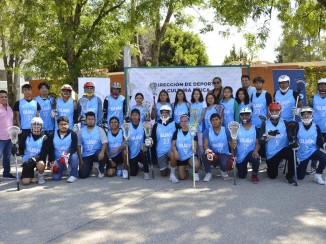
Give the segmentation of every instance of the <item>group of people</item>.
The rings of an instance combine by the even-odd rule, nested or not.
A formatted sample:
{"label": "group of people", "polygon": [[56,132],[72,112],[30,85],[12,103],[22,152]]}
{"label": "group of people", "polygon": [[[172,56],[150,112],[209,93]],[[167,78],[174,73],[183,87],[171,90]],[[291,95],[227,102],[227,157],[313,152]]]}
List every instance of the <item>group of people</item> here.
{"label": "group of people", "polygon": [[[135,97],[136,105],[130,108],[121,92],[121,85],[115,81],[111,85],[110,93],[103,102],[95,93],[95,85],[91,82],[84,83],[84,95],[78,102],[71,98],[72,87],[66,84],[61,87],[61,97],[56,99],[49,95],[50,86],[44,81],[37,86],[41,94],[33,99],[31,86],[27,84],[22,87],[23,98],[16,102],[12,111],[8,103],[7,91],[0,91],[0,152],[3,157],[3,178],[15,178],[10,172],[10,161],[11,141],[6,129],[14,123],[22,129],[19,138],[19,153],[22,157],[22,168],[21,180],[23,184],[29,184],[34,177],[35,168],[38,172],[38,184],[44,184],[43,172],[47,168],[52,171],[52,178],[56,181],[61,179],[65,171],[70,172],[67,182],[71,183],[90,176],[94,162],[98,173],[98,178],[113,177],[121,167],[123,177],[136,176],[142,167],[145,181],[151,179],[149,171],[153,167],[153,163],[158,165],[161,176],[168,177],[174,184],[187,178],[187,169],[191,167],[195,170],[195,182],[200,180],[198,172],[202,166],[206,173],[202,181],[209,182],[212,178],[211,169],[218,166],[223,179],[228,177],[228,172],[235,164],[239,178],[247,178],[249,162],[252,166],[251,179],[256,185],[259,181],[258,174],[261,157],[266,158],[267,174],[272,180],[278,176],[279,165],[282,160],[287,160],[287,168],[286,181],[292,185],[297,184],[297,180],[305,177],[309,161],[312,160],[312,166],[316,168],[314,179],[318,184],[326,184],[322,177],[326,161],[325,149],[326,145],[326,78],[318,80],[318,93],[309,101],[311,106],[303,106],[299,94],[290,88],[290,79],[286,74],[279,77],[279,89],[272,95],[263,89],[264,79],[258,76],[253,79],[254,87],[250,86],[250,77],[244,74],[241,78],[242,87],[237,90],[234,98],[232,86],[223,87],[221,78],[215,77],[212,81],[214,88],[207,93],[205,100],[200,88],[193,89],[190,102],[186,97],[185,92],[181,89],[176,92],[175,101],[171,102],[168,92],[162,90],[151,110],[145,105],[143,93],[137,93]],[[228,127],[231,121],[240,122],[236,138],[232,137]],[[154,120],[150,136],[144,132],[143,122]],[[195,135],[189,127],[190,123],[196,126]],[[122,125],[127,122],[131,125],[128,130]],[[297,116],[301,122],[295,122]],[[192,116],[195,110],[197,116]]]}

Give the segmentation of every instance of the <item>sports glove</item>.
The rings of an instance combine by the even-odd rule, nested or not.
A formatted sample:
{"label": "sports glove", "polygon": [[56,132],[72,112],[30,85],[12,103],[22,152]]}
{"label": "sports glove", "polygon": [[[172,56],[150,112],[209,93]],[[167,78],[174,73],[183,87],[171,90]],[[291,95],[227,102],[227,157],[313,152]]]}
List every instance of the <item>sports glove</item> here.
{"label": "sports glove", "polygon": [[57,109],[53,109],[53,111],[52,109],[50,115],[53,119],[54,118],[58,115],[58,113]]}
{"label": "sports glove", "polygon": [[55,161],[51,161],[53,162],[49,162],[49,165],[51,170],[53,174],[58,174],[60,170],[60,169],[57,162]]}
{"label": "sports glove", "polygon": [[299,148],[299,144],[296,142],[292,142],[294,143],[290,144],[290,147],[295,150],[297,150]]}
{"label": "sports glove", "polygon": [[217,160],[218,158],[218,157],[211,149],[207,149],[205,152],[206,156],[208,161],[212,162]]}
{"label": "sports glove", "polygon": [[66,152],[63,152],[61,155],[61,156],[58,161],[59,163],[65,167],[67,167],[69,159],[70,153]]}
{"label": "sports glove", "polygon": [[131,121],[129,116],[127,115],[125,115],[124,118],[125,122],[128,123]]}
{"label": "sports glove", "polygon": [[84,125],[86,124],[86,120],[85,117],[81,117],[80,120],[81,124],[85,124]]}
{"label": "sports glove", "polygon": [[145,144],[147,147],[151,147],[153,145],[153,141],[152,138],[149,138],[145,139]]}
{"label": "sports glove", "polygon": [[73,129],[73,130],[76,134],[77,132],[78,134],[79,128],[78,124],[74,124]]}
{"label": "sports glove", "polygon": [[297,116],[299,113],[299,109],[295,107],[293,107],[292,112],[293,116]]}

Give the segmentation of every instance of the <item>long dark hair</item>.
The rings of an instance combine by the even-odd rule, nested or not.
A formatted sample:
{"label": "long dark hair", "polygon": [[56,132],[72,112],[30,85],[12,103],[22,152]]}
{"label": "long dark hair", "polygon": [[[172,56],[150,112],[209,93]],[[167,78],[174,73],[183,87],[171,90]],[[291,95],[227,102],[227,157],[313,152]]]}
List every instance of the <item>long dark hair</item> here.
{"label": "long dark hair", "polygon": [[203,95],[200,89],[198,88],[194,88],[191,95],[191,102],[194,103],[197,101],[194,99],[194,92],[197,91],[200,93],[199,102],[203,102],[204,100]]}
{"label": "long dark hair", "polygon": [[206,98],[205,96],[205,101],[208,107],[209,105],[207,102],[207,100],[208,96],[212,96],[214,99],[213,104],[215,104],[215,96],[211,93],[207,93]]}
{"label": "long dark hair", "polygon": [[249,96],[247,89],[248,88],[244,88],[242,87],[238,89],[236,93],[236,97],[235,98],[239,105],[241,102],[241,101],[238,96],[241,91],[243,92],[245,98],[244,100],[244,104],[249,104],[250,99]]}
{"label": "long dark hair", "polygon": [[157,102],[161,102],[160,97],[161,93],[165,93],[167,96],[167,101],[166,102],[170,103],[170,100],[168,92],[165,90],[161,90],[159,94]]}
{"label": "long dark hair", "polygon": [[186,96],[184,90],[180,89],[178,89],[175,96],[174,109],[176,106],[176,105],[178,102],[177,96],[179,92],[182,92],[183,94],[183,102],[186,102],[188,105],[188,102],[186,98]]}
{"label": "long dark hair", "polygon": [[233,91],[232,87],[228,86],[225,86],[223,89],[223,100],[224,98],[224,92],[227,88],[228,89],[231,91],[231,98],[233,98]]}

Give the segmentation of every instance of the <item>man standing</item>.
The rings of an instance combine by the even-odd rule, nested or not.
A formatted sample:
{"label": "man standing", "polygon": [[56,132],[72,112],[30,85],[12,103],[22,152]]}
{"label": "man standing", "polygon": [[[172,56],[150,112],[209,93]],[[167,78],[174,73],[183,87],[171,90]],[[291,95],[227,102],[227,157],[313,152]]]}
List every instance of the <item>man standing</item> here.
{"label": "man standing", "polygon": [[86,115],[86,127],[83,127],[78,133],[78,144],[77,151],[79,159],[79,177],[82,179],[89,177],[93,166],[94,161],[99,163],[99,169],[98,178],[102,179],[104,176],[104,167],[107,160],[105,151],[107,150],[108,140],[104,130],[100,127],[96,126],[96,121],[94,112],[87,112]]}
{"label": "man standing", "polygon": [[213,77],[212,83],[214,88],[213,89],[208,91],[208,93],[212,94],[214,96],[214,100],[215,104],[219,104],[223,97],[223,92],[222,81],[220,77],[215,77],[214,79]]}
{"label": "man standing", "polygon": [[252,86],[250,86],[250,77],[247,75],[242,75],[241,77],[241,81],[242,87],[247,89],[249,97],[250,99],[252,95],[253,94],[256,92],[256,88]]}
{"label": "man standing", "polygon": [[7,128],[13,126],[13,112],[11,108],[8,104],[8,95],[6,91],[4,90],[0,90],[0,158],[3,157],[3,178],[6,179],[15,179],[15,178],[10,172],[11,168],[10,165],[11,149],[12,145],[9,133],[7,132]]}

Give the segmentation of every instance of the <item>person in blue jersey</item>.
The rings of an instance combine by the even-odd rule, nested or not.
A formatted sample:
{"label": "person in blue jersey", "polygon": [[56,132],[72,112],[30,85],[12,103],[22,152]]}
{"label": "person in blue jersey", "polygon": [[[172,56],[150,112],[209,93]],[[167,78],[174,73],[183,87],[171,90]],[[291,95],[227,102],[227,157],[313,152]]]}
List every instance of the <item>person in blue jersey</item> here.
{"label": "person in blue jersey", "polygon": [[83,87],[84,87],[84,94],[81,98],[86,98],[89,100],[87,108],[87,111],[84,112],[80,103],[80,99],[78,102],[78,118],[80,118],[82,127],[85,126],[85,112],[89,112],[90,111],[94,112],[94,113],[96,117],[97,125],[99,125],[102,123],[103,113],[102,106],[102,102],[101,98],[95,95],[95,87],[94,83],[90,82],[86,82]]}
{"label": "person in blue jersey", "polygon": [[86,113],[86,127],[83,127],[78,133],[78,144],[77,151],[79,159],[79,178],[83,179],[89,177],[92,170],[93,164],[94,162],[98,162],[99,166],[98,178],[102,179],[104,176],[104,166],[107,161],[107,157],[105,151],[107,150],[108,140],[107,136],[105,133],[104,129],[96,125],[96,120],[94,112],[90,111],[90,112]]}
{"label": "person in blue jersey", "polygon": [[200,162],[196,154],[194,157],[194,162],[192,155],[196,153],[198,142],[197,134],[194,138],[194,149],[192,146],[192,137],[188,128],[189,118],[187,114],[185,114],[180,116],[180,124],[181,128],[177,129],[174,133],[172,139],[172,149],[173,155],[177,162],[178,171],[180,180],[185,180],[187,177],[186,166],[188,165],[193,168],[193,162],[195,165],[195,181],[199,182],[199,176],[198,171],[200,167]]}
{"label": "person in blue jersey", "polygon": [[34,177],[34,173],[35,167],[38,172],[38,184],[45,184],[43,173],[45,168],[45,162],[47,155],[46,147],[47,139],[46,135],[42,131],[43,124],[43,120],[39,117],[34,117],[31,121],[31,128],[29,132],[22,135],[21,139],[19,142],[19,152],[22,157],[22,173],[21,178],[22,184],[27,185],[31,183]]}
{"label": "person in blue jersey", "polygon": [[210,118],[212,126],[211,128],[206,129],[203,135],[203,145],[205,153],[202,157],[202,159],[205,169],[206,174],[203,180],[205,182],[209,182],[212,178],[211,169],[211,165],[220,166],[220,171],[223,178],[228,178],[227,170],[227,166],[229,161],[234,159],[230,156],[229,146],[231,146],[231,138],[230,134],[226,128],[222,126],[222,120],[221,116],[217,113],[213,113]]}
{"label": "person in blue jersey", "polygon": [[318,160],[319,162],[314,178],[314,181],[321,185],[325,185],[325,181],[322,179],[322,175],[325,168],[326,162],[326,156],[325,152],[320,150],[326,148],[326,143],[325,145],[320,128],[317,124],[313,122],[313,110],[310,106],[305,106],[300,109],[300,114],[301,122],[299,122],[299,129],[297,133],[297,141],[298,145],[297,156],[299,160],[299,164],[297,174],[298,179],[303,179],[306,175],[306,171],[308,164],[310,160]]}
{"label": "person in blue jersey", "polygon": [[234,121],[240,122],[239,121],[239,109],[238,104],[234,98],[233,97],[233,90],[231,87],[227,86],[225,88],[224,86],[223,93],[224,95],[222,100],[221,103],[224,107],[224,112],[223,110],[224,115],[223,126],[227,128],[229,122]]}
{"label": "person in blue jersey", "polygon": [[251,177],[253,183],[256,184],[259,182],[258,175],[259,166],[260,162],[259,152],[260,146],[258,139],[258,134],[254,125],[251,124],[252,109],[244,107],[240,111],[240,121],[241,119],[240,128],[238,134],[238,138],[236,142],[232,140],[231,145],[231,151],[234,156],[234,147],[236,152],[235,154],[237,160],[236,165],[238,172],[238,178],[246,178],[248,171],[247,167],[249,162],[252,166],[252,170]]}
{"label": "person in blue jersey", "polygon": [[[152,131],[152,135],[151,137],[153,141],[153,154],[151,154],[156,156],[161,175],[164,177],[168,176],[169,172],[170,171],[170,179],[173,183],[177,183],[179,181],[175,174],[176,166],[176,161],[171,150],[172,150],[172,139],[174,131],[180,126],[170,117],[171,113],[171,107],[167,105],[163,105],[160,109],[161,117],[154,125]],[[168,169],[170,165],[171,170]]]}
{"label": "person in blue jersey", "polygon": [[137,109],[140,111],[140,123],[142,123],[146,121],[150,121],[150,115],[149,111],[145,111],[145,110],[142,105],[143,105],[144,97],[142,93],[137,93],[135,96],[136,105],[132,106],[131,109],[132,110],[136,108]]}
{"label": "person in blue jersey", "polygon": [[121,95],[121,87],[120,83],[114,81],[111,85],[110,90],[110,94],[109,96],[105,98],[103,105],[103,123],[105,124],[109,121],[111,117],[117,117],[119,120],[120,126],[122,125],[124,121],[124,117],[126,116],[127,108],[125,97]]}
{"label": "person in blue jersey", "polygon": [[15,118],[16,125],[21,128],[23,134],[25,133],[29,133],[31,128],[31,120],[35,117],[39,117],[40,113],[41,107],[39,103],[32,99],[32,88],[30,84],[24,84],[22,87],[22,92],[24,96],[23,98],[15,102],[13,109]]}
{"label": "person in blue jersey", "polygon": [[237,90],[235,98],[237,102],[239,107],[239,111],[240,111],[244,108],[248,108],[251,109],[251,105],[248,93],[246,88],[245,88],[242,87]]}
{"label": "person in blue jersey", "polygon": [[214,96],[214,100],[215,104],[219,104],[223,97],[223,92],[222,79],[219,77],[214,77],[212,81],[213,87],[213,89],[208,91],[208,93],[213,95]]}
{"label": "person in blue jersey", "polygon": [[[192,109],[196,109],[199,110],[198,121],[198,126],[197,135],[198,139],[197,154],[200,159],[203,154],[203,142],[202,138],[203,132],[203,123],[205,116],[204,100],[203,95],[200,89],[196,88],[194,88],[192,92],[191,99],[190,112]],[[190,117],[190,121],[191,123],[195,122],[191,116]]]}
{"label": "person in blue jersey", "polygon": [[108,137],[108,149],[109,157],[108,161],[106,165],[106,172],[107,176],[111,177],[115,175],[118,166],[124,164],[125,161],[126,163],[126,154],[123,154],[123,151],[127,148],[124,144],[123,132],[119,127],[119,119],[116,117],[111,117],[109,121],[109,128],[110,128],[107,135]]}
{"label": "person in blue jersey", "polygon": [[241,80],[242,88],[246,89],[250,99],[251,95],[255,93],[256,92],[256,88],[255,87],[250,85],[250,76],[246,75],[242,75],[241,78]]}
{"label": "person in blue jersey", "polygon": [[211,123],[210,116],[215,113],[219,113],[223,125],[224,118],[224,114],[223,110],[217,111],[217,106],[221,106],[224,107],[224,105],[218,104],[215,103],[215,99],[213,95],[214,94],[208,93],[206,96],[206,101],[207,107],[203,109],[204,116],[203,131],[212,127]]}
{"label": "person in blue jersey", "polygon": [[[157,102],[156,104],[152,106],[151,119],[156,121],[157,122],[160,118],[161,117],[160,108],[165,105],[170,107],[172,112],[172,110],[172,108],[170,102],[169,94],[165,90],[161,90],[163,91],[160,91]],[[172,113],[171,113],[170,118],[172,115]]]}
{"label": "person in blue jersey", "polygon": [[[132,127],[130,132],[129,143],[129,151],[128,149],[129,155],[130,175],[135,177],[138,173],[139,168],[138,163],[139,161],[142,165],[143,163],[144,179],[146,180],[150,180],[149,169],[147,155],[143,150],[144,148],[148,148],[144,147],[145,137],[145,133],[143,129],[142,124],[140,124],[140,113],[138,109],[133,109],[131,112],[131,123]],[[127,174],[124,178],[128,178]]]}
{"label": "person in blue jersey", "polygon": [[42,119],[44,124],[43,125],[43,130],[45,134],[45,135],[50,136],[48,135],[54,134],[53,133],[55,126],[55,122],[53,117],[51,117],[52,105],[55,104],[55,98],[49,96],[50,85],[46,82],[42,82],[38,84],[38,89],[40,93],[40,95],[34,98],[35,101],[39,103],[41,107],[40,116]]}
{"label": "person in blue jersey", "polygon": [[256,88],[256,92],[254,92],[250,98],[252,106],[252,124],[258,129],[260,128],[262,121],[259,117],[259,116],[263,116],[266,118],[268,115],[268,109],[267,111],[268,105],[272,103],[272,97],[270,93],[264,90],[263,89],[263,88],[265,81],[262,77],[258,76],[256,77],[255,77],[253,81]]}
{"label": "person in blue jersey", "polygon": [[184,114],[189,114],[190,103],[187,100],[185,93],[182,89],[178,89],[176,93],[175,100],[176,101],[172,104],[173,112],[173,118],[176,123],[179,123],[180,121],[180,116]]}
{"label": "person in blue jersey", "polygon": [[71,183],[77,181],[78,171],[78,166],[79,164],[77,152],[77,134],[69,128],[69,122],[68,117],[62,116],[57,119],[58,129],[57,131],[49,136],[46,147],[47,147],[49,164],[48,164],[51,169],[52,173],[52,179],[56,181],[61,180],[64,172],[70,164],[70,175],[66,182]]}
{"label": "person in blue jersey", "polygon": [[[280,103],[283,109],[282,112],[282,119],[288,122],[293,120],[293,109],[296,108],[296,104],[299,109],[301,106],[302,108],[302,103],[299,94],[291,89],[290,88],[290,77],[286,75],[281,75],[278,80],[278,81],[280,88],[278,92],[277,90],[274,94],[274,101]],[[295,103],[297,103],[298,100],[298,104]]]}
{"label": "person in blue jersey", "polygon": [[[54,111],[53,115],[58,118],[62,116],[66,116],[68,118],[69,122],[69,129],[73,129],[78,132],[78,124],[77,126],[78,120],[78,110],[77,103],[71,96],[73,90],[71,86],[68,84],[64,84],[61,88],[61,93],[62,97],[57,99],[55,113]],[[58,129],[57,123],[56,125],[55,129]]]}
{"label": "person in blue jersey", "polygon": [[293,178],[294,174],[294,150],[292,150],[292,146],[289,145],[288,134],[286,126],[286,122],[281,117],[282,107],[280,103],[276,102],[272,102],[268,107],[269,115],[269,119],[263,122],[259,131],[259,141],[261,145],[265,145],[266,157],[267,170],[267,174],[271,179],[275,179],[278,175],[278,166],[281,160],[284,159],[288,161],[288,171],[286,175],[286,179],[288,183],[292,185],[297,185]]}

